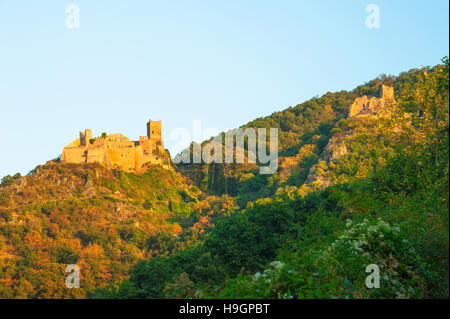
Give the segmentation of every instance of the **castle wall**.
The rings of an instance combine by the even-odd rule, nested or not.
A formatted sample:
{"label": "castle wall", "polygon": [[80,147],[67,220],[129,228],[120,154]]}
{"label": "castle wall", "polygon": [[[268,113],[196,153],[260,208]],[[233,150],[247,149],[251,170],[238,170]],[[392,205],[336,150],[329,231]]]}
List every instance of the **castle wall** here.
{"label": "castle wall", "polygon": [[65,147],[63,151],[61,158],[61,161],[64,162],[72,163],[76,163],[80,164],[81,163],[85,163],[86,159],[86,157],[85,153],[86,149],[82,147]]}
{"label": "castle wall", "polygon": [[107,149],[107,152],[111,162],[113,166],[117,166],[126,170],[132,170],[136,169],[135,156],[135,152],[134,148],[122,148],[112,147]]}
{"label": "castle wall", "polygon": [[109,165],[109,161],[105,155],[105,150],[103,146],[98,146],[96,147],[91,147],[87,148],[87,154],[86,163],[98,163],[103,164],[107,167]]}
{"label": "castle wall", "polygon": [[145,158],[144,151],[142,147],[136,147],[134,153],[134,155],[135,167],[139,168],[143,168],[142,167],[145,162]]}
{"label": "castle wall", "polygon": [[149,139],[147,138],[149,137],[140,137],[139,141],[139,145],[140,145],[144,153],[151,154],[152,152],[152,147]]}

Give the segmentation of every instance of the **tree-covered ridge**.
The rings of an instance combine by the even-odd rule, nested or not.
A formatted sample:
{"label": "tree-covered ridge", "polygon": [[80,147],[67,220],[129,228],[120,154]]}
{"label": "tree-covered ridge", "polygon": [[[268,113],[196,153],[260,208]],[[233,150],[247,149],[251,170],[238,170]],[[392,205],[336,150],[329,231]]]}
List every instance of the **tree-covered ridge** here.
{"label": "tree-covered ridge", "polygon": [[[291,107],[284,111],[275,113],[270,116],[253,121],[241,127],[243,129],[250,128],[279,128],[279,149],[281,169],[292,166],[289,162],[303,161],[303,170],[297,171],[297,177],[303,183],[309,169],[312,164],[310,156],[303,155],[305,146],[310,148],[315,155],[319,155],[327,143],[330,136],[330,131],[338,120],[346,116],[348,106],[354,100],[355,94],[343,91],[336,93],[328,93],[320,98],[315,98],[293,108]],[[273,176],[266,176],[258,174],[258,164],[229,164],[215,163],[203,164],[180,164],[179,167],[183,173],[190,177],[202,190],[219,195],[226,194],[238,197],[242,207],[248,202],[264,196],[269,196],[275,192],[277,187]]]}
{"label": "tree-covered ridge", "polygon": [[[346,125],[350,125],[349,130],[356,129],[367,130],[366,138],[377,138],[374,130],[355,121],[347,121],[348,111],[355,98],[365,95],[372,96],[378,96],[381,85],[393,86],[396,99],[402,99],[417,87],[419,75],[426,69],[431,75],[438,71],[439,67],[430,68],[414,69],[396,76],[382,75],[356,88],[352,92],[342,91],[334,93],[330,92],[280,112],[276,112],[269,116],[259,118],[244,125],[240,128],[279,128],[279,171],[272,176],[258,174],[258,166],[254,164],[241,165],[216,163],[206,164],[178,164],[181,171],[188,176],[204,191],[218,195],[227,194],[237,198],[241,207],[245,207],[247,203],[262,197],[273,196],[279,188],[294,185],[300,186],[305,183],[309,184],[308,176],[323,160],[323,153],[331,137],[338,138],[336,130],[346,130]],[[210,142],[206,140],[202,145]]]}
{"label": "tree-covered ridge", "polygon": [[[448,253],[449,249],[448,224],[448,59],[444,59],[442,65],[403,73],[397,77],[381,77],[355,89],[351,95],[372,94],[383,83],[394,85],[397,101],[386,116],[345,119],[345,106],[333,109],[316,102],[323,111],[309,113],[307,106],[301,109],[317,121],[298,121],[310,127],[290,140],[287,125],[295,123],[284,118],[282,114],[292,114],[292,110],[277,113],[270,117],[256,120],[252,125],[270,126],[279,125],[285,133],[281,144],[283,157],[279,172],[268,178],[261,178],[248,172],[242,172],[236,194],[239,200],[252,193],[244,202],[247,207],[225,218],[221,218],[207,236],[196,245],[167,257],[159,257],[140,262],[132,271],[130,279],[123,282],[118,288],[105,291],[99,296],[143,298],[175,297],[180,298],[236,297],[243,298],[375,298],[448,297]],[[365,287],[366,267],[370,264],[381,265],[383,289],[370,290]]]}
{"label": "tree-covered ridge", "polygon": [[[145,174],[137,175],[117,170],[111,171],[97,164],[62,164],[51,161],[45,165],[37,167],[31,174],[23,177],[18,175],[4,177],[0,188],[0,298],[79,298],[86,297],[87,292],[120,282],[128,277],[131,267],[140,260],[156,255],[166,255],[195,243],[212,224],[219,213],[225,214],[235,206],[231,199],[207,196],[178,173],[158,166],[152,166]],[[83,283],[81,289],[68,289],[65,285],[65,269],[68,264],[77,264],[81,270],[80,278]]]}

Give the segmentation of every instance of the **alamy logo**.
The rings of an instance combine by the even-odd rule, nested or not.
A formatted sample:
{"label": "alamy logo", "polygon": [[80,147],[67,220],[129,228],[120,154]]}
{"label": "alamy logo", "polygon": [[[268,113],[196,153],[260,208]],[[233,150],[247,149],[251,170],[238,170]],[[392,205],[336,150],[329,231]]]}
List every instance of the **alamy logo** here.
{"label": "alamy logo", "polygon": [[[253,127],[244,129],[238,128],[219,135],[203,145],[193,142],[189,148],[185,149],[172,160],[177,164],[182,163],[188,164],[189,163],[236,163],[240,164],[245,163],[245,157],[248,163],[258,163],[260,166],[260,174],[272,174],[276,172],[278,168],[278,128],[258,128],[256,131]],[[178,129],[171,139],[180,139],[184,141],[190,140],[187,130]],[[194,122],[194,133],[196,130],[195,126],[199,123]]]}
{"label": "alamy logo", "polygon": [[366,6],[366,12],[369,13],[369,14],[366,19],[365,23],[367,28],[372,29],[379,29],[380,27],[380,9],[378,5],[374,4],[370,4]]}
{"label": "alamy logo", "polygon": [[365,283],[367,288],[371,289],[376,288],[380,288],[380,270],[378,265],[374,264],[371,264],[366,267],[366,273],[370,273],[366,278],[366,279]]}
{"label": "alamy logo", "polygon": [[66,287],[70,289],[75,288],[80,288],[80,271],[78,265],[74,264],[68,264],[65,270],[66,273],[70,273],[66,278]]}
{"label": "alamy logo", "polygon": [[65,20],[65,24],[68,29],[79,29],[80,27],[80,9],[78,5],[76,4],[70,4],[66,6],[66,10],[65,11],[68,15]]}

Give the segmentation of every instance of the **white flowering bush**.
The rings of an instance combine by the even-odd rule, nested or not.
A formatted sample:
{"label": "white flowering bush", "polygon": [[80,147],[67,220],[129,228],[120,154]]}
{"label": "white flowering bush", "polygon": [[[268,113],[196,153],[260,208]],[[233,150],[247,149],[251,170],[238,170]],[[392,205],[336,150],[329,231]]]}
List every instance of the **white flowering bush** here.
{"label": "white flowering bush", "polygon": [[[339,234],[332,243],[321,247],[301,247],[296,251],[286,251],[280,255],[279,259],[271,262],[265,270],[258,272],[253,275],[240,275],[235,279],[228,281],[219,296],[227,298],[281,298],[285,299],[294,298],[413,298],[422,297],[423,285],[424,280],[421,278],[422,264],[417,254],[403,234],[398,226],[392,226],[380,219],[372,222],[365,220],[361,223],[355,224],[348,220],[346,224],[347,228]],[[370,289],[366,287],[366,267],[371,264],[377,264],[380,270],[380,287]]]}
{"label": "white flowering bush", "polygon": [[[423,270],[421,260],[407,238],[403,235],[399,226],[393,226],[380,219],[374,222],[369,222],[366,218],[363,222],[353,225],[351,221],[346,222],[347,228],[330,246],[324,253],[328,256],[341,260],[341,264],[345,263],[347,281],[354,283],[346,296],[355,297],[407,298],[413,298],[422,296],[423,280],[420,275]],[[356,275],[369,264],[376,264],[380,270],[380,287],[372,289],[365,287],[361,288],[361,284],[365,285],[364,279],[367,274],[361,272],[362,276]]]}

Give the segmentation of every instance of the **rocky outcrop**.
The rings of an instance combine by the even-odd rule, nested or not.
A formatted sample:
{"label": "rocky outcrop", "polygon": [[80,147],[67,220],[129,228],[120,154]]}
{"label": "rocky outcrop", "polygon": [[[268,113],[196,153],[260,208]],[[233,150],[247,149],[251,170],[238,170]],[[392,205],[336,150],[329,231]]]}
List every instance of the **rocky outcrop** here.
{"label": "rocky outcrop", "polygon": [[318,163],[312,166],[309,171],[305,183],[307,186],[315,182],[320,184],[322,186],[327,186],[331,185],[330,181],[326,180],[325,175],[326,168],[329,162],[335,161],[344,156],[348,153],[348,149],[343,141],[338,142],[335,138],[331,138],[322,153],[321,158]]}
{"label": "rocky outcrop", "polygon": [[337,143],[333,140],[330,140],[330,141],[325,148],[323,154],[323,159],[327,162],[336,160],[343,156],[347,154],[348,152],[346,145],[343,142]]}
{"label": "rocky outcrop", "polygon": [[96,196],[97,193],[93,183],[91,179],[89,178],[88,178],[85,184],[84,188],[82,192],[82,196],[83,195],[87,197],[92,197]]}

